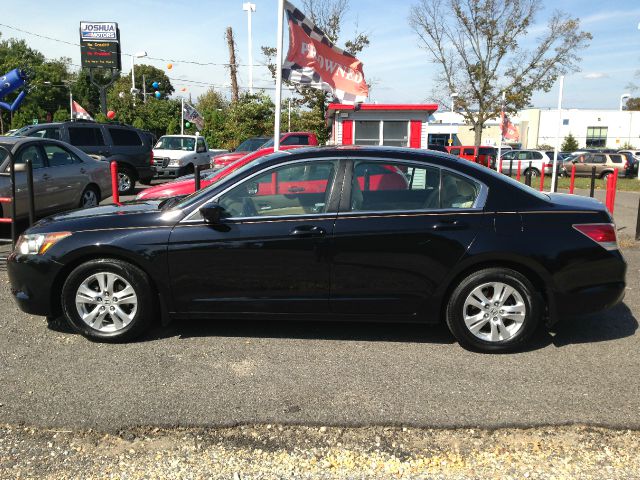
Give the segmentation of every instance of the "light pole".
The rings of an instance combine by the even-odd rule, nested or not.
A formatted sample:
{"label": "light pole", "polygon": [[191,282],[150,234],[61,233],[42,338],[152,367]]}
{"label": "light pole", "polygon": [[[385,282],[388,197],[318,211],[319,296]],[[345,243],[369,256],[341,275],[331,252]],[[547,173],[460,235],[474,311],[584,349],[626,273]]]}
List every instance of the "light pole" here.
{"label": "light pole", "polygon": [[135,86],[135,75],[134,71],[135,67],[135,58],[143,58],[147,56],[147,52],[145,51],[139,51],[131,56],[131,79],[132,83],[131,94],[135,95],[138,91]]}
{"label": "light pole", "polygon": [[451,128],[449,136],[449,146],[452,146],[453,142],[453,124],[454,116],[453,118],[454,109],[454,105],[455,99],[458,95],[458,94],[454,92],[450,94],[451,100],[451,114],[452,112],[451,119]]}
{"label": "light pole", "polygon": [[249,93],[253,95],[253,71],[252,48],[252,12],[256,12],[256,5],[250,2],[245,2],[247,3],[243,3],[243,10],[247,11],[248,25],[248,52],[249,74]]}
{"label": "light pole", "polygon": [[631,96],[631,94],[627,93],[625,93],[620,96],[619,109],[619,111],[623,111],[623,104],[625,99],[629,99]]}
{"label": "light pole", "polygon": [[63,81],[63,84],[59,85],[58,85],[51,83],[53,82],[47,81],[42,82],[46,85],[53,87],[63,87],[68,89],[69,91],[69,99],[70,115],[70,119],[73,120],[73,100],[71,88],[71,82],[67,81]]}

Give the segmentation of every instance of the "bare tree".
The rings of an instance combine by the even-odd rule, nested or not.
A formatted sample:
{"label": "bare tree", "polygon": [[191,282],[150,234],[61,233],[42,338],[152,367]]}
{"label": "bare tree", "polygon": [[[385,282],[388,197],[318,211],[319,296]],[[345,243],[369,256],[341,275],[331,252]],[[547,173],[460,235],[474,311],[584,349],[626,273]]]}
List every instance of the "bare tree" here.
{"label": "bare tree", "polygon": [[[455,105],[475,132],[475,144],[480,146],[484,122],[499,115],[502,91],[506,96],[505,108],[509,112],[514,112],[529,105],[534,91],[549,91],[559,75],[578,70],[578,51],[587,47],[592,34],[580,30],[579,20],[555,11],[537,39],[531,39],[530,30],[541,7],[541,0],[420,0],[411,8],[409,23],[420,39],[420,44],[440,69],[435,81],[434,93],[437,101],[445,105],[451,93],[456,93]],[[532,44],[530,49],[524,44]]]}

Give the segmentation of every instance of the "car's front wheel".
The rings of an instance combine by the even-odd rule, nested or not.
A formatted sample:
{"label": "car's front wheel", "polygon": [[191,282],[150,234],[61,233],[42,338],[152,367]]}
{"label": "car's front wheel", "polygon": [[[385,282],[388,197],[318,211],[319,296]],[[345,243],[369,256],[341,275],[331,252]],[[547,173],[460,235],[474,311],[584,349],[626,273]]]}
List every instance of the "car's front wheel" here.
{"label": "car's front wheel", "polygon": [[147,275],[137,267],[124,261],[112,259],[96,259],[84,263],[75,268],[64,283],[62,291],[62,306],[65,317],[74,329],[90,339],[101,341],[125,341],[133,339],[145,331],[149,326],[153,317],[153,304],[151,296],[152,289]]}
{"label": "car's front wheel", "polygon": [[461,281],[450,296],[446,311],[446,321],[449,328],[462,346],[476,350],[488,352],[510,351],[520,347],[529,339],[536,329],[540,319],[542,306],[540,296],[528,279],[518,272],[504,268],[488,268],[473,273]]}

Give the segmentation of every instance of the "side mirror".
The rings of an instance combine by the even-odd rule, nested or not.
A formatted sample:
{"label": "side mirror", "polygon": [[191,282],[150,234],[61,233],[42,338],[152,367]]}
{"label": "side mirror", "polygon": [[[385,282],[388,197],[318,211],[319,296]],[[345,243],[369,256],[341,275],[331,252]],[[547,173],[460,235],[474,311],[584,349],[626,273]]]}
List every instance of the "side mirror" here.
{"label": "side mirror", "polygon": [[220,224],[225,216],[227,211],[221,206],[217,204],[209,204],[200,208],[200,212],[205,221],[206,222],[212,224]]}
{"label": "side mirror", "polygon": [[251,182],[251,183],[247,185],[247,193],[249,196],[253,196],[257,194],[259,190],[259,186],[257,182]]}

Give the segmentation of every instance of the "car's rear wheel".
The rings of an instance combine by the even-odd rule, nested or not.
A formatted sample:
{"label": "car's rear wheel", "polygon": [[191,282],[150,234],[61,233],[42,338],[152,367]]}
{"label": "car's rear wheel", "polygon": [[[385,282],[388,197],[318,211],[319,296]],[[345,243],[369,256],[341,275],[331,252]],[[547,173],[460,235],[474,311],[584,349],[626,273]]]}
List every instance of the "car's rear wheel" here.
{"label": "car's rear wheel", "polygon": [[528,173],[529,171],[530,173],[532,178],[536,178],[540,176],[540,172],[535,168],[526,168],[523,173],[524,176],[526,177]]}
{"label": "car's rear wheel", "polygon": [[96,186],[87,186],[83,192],[81,197],[80,204],[80,208],[87,208],[94,207],[98,205],[100,201],[100,193]]}
{"label": "car's rear wheel", "polygon": [[446,311],[446,321],[449,328],[462,346],[480,351],[489,352],[510,351],[516,349],[526,343],[537,328],[541,314],[541,298],[529,280],[514,270],[503,268],[488,268],[473,273],[461,281],[450,296]]}
{"label": "car's rear wheel", "polygon": [[601,178],[606,182],[613,173],[614,172],[608,171],[602,173]]}
{"label": "car's rear wheel", "polygon": [[62,294],[62,306],[65,316],[72,327],[87,338],[100,341],[124,341],[134,339],[147,329],[153,317],[152,289],[146,274],[136,266],[123,261],[112,259],[95,259],[82,264],[73,270],[63,285]]}
{"label": "car's rear wheel", "polygon": [[136,180],[135,175],[132,170],[128,167],[124,166],[118,166],[118,190],[119,194],[124,195],[129,195],[133,193],[135,189],[135,184]]}

